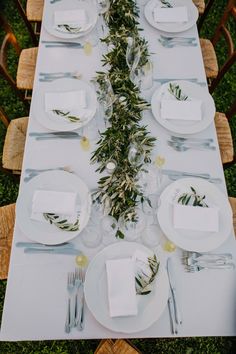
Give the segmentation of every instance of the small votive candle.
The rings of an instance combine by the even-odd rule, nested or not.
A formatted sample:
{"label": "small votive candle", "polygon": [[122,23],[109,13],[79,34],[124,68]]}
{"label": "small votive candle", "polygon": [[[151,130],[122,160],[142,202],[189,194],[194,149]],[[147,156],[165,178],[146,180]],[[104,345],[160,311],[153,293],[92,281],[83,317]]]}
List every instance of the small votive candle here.
{"label": "small votive candle", "polygon": [[106,165],[106,171],[109,173],[113,173],[116,168],[117,165],[115,161],[113,160],[111,160],[107,162]]}

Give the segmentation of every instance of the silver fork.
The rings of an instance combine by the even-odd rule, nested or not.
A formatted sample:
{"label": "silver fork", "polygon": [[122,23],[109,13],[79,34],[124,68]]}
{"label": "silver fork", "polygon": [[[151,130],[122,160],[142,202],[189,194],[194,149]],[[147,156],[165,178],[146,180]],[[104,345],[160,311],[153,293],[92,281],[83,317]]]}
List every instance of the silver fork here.
{"label": "silver fork", "polygon": [[212,265],[214,264],[200,265],[194,264],[190,265],[186,265],[185,267],[186,271],[192,273],[200,271],[204,269],[234,269],[235,267],[234,263],[229,263],[225,264],[218,264]]}
{"label": "silver fork", "polygon": [[68,303],[67,312],[65,326],[65,331],[66,333],[70,333],[70,298],[68,298]]}
{"label": "silver fork", "polygon": [[83,330],[84,326],[84,289],[85,271],[83,269],[79,268],[79,278],[81,283],[80,286],[81,297],[80,302],[80,310],[78,318],[77,329],[81,331]]}

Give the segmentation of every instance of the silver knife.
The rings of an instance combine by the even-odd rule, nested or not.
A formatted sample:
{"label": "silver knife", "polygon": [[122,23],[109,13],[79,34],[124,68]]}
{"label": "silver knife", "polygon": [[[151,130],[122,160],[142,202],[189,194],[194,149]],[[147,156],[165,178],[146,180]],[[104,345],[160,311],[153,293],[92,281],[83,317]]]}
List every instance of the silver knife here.
{"label": "silver knife", "polygon": [[28,254],[31,253],[31,254],[42,253],[56,254],[73,255],[81,255],[82,253],[80,250],[72,248],[37,248],[29,247],[24,249],[24,252]]}
{"label": "silver knife", "polygon": [[50,245],[42,244],[34,242],[16,242],[16,247],[22,248],[26,247],[27,248],[38,248],[42,249],[55,248],[53,247],[61,249],[64,248],[68,249],[74,248],[74,245],[72,243],[68,243],[66,242],[61,244],[55,245]]}
{"label": "silver knife", "polygon": [[169,257],[167,260],[167,271],[170,285],[173,298],[174,305],[175,319],[177,324],[181,324],[182,322],[182,318],[177,300],[176,290],[175,281],[173,274],[173,267],[171,258]]}
{"label": "silver knife", "polygon": [[178,331],[175,321],[174,316],[175,318],[174,311],[174,307],[172,297],[171,295],[168,299],[168,306],[170,318],[171,326],[171,330],[172,334],[177,334],[178,332]]}

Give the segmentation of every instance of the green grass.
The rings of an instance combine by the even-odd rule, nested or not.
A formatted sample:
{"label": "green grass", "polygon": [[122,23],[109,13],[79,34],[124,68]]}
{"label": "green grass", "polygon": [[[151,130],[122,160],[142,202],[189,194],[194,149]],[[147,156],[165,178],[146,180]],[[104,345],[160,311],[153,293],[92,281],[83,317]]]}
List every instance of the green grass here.
{"label": "green grass", "polygon": [[[131,341],[145,354],[223,354],[227,354],[234,353],[235,338],[221,337],[208,337],[204,338],[161,339],[136,339]],[[64,354],[89,354],[94,352],[99,342],[98,340],[69,340],[65,341],[15,342],[0,342],[0,354],[16,354],[20,353],[35,354],[39,353]],[[225,77],[215,92],[214,95],[217,111],[226,112],[236,94],[236,69],[235,65]],[[3,11],[11,24],[22,48],[30,47],[32,44],[24,24],[16,11],[12,0],[0,0],[0,11]],[[7,83],[0,76],[0,99],[1,105],[12,119],[27,115],[28,113],[24,106],[19,100]],[[5,205],[16,201],[18,190],[18,184],[11,176],[5,175],[0,173],[0,205]],[[216,1],[212,9],[205,22],[200,37],[211,38],[214,29],[219,18],[222,13],[227,0]],[[232,166],[225,171],[226,182],[229,195],[236,196],[236,166]],[[11,72],[15,75],[17,64],[17,59],[13,52],[9,52],[9,63]],[[0,317],[1,317],[5,292],[6,281],[0,281]],[[224,58],[226,49],[221,41],[217,47],[217,54],[220,64]],[[1,152],[5,134],[5,129],[1,123],[0,128],[0,150]],[[235,145],[236,147],[236,121],[234,116],[231,125]],[[3,37],[3,32],[0,31],[0,42]],[[235,31],[234,23],[230,25]],[[26,0],[21,0],[25,6]]]}

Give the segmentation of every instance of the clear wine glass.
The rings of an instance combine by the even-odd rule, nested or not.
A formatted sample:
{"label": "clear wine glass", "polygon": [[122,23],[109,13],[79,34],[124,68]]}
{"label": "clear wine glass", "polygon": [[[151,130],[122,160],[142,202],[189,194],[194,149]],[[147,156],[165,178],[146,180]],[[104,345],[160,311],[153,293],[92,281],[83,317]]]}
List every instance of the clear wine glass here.
{"label": "clear wine glass", "polygon": [[105,123],[106,123],[108,119],[112,116],[113,110],[113,104],[116,99],[111,83],[108,77],[104,79],[100,87],[100,89],[99,100],[102,107],[104,113]]}
{"label": "clear wine glass", "polygon": [[138,166],[142,164],[144,160],[144,152],[142,148],[138,145],[134,143],[132,143],[129,148],[128,155],[128,159],[129,163],[133,166]]}
{"label": "clear wine glass", "polygon": [[132,82],[136,85],[139,86],[139,72],[137,69],[141,57],[141,53],[140,46],[136,44],[136,42],[134,38],[132,37],[128,37],[127,42],[128,42],[126,52],[126,63],[130,70],[130,74],[129,77]]}
{"label": "clear wine glass", "polygon": [[145,216],[141,209],[137,209],[136,212],[136,221],[128,221],[123,218],[122,217],[119,221],[119,228],[124,235],[125,239],[125,240],[132,241],[133,241],[140,237],[140,236],[144,229],[146,225],[146,221]]}
{"label": "clear wine glass", "polygon": [[100,226],[101,226],[103,236],[102,241],[103,244],[107,245],[113,243],[117,241],[116,237],[116,233],[118,229],[118,225],[117,220],[113,217],[109,215],[105,215],[101,220]]}
{"label": "clear wine glass", "polygon": [[110,1],[108,0],[96,0],[97,4],[98,12],[99,14],[103,14],[105,13],[109,10],[110,6]]}

